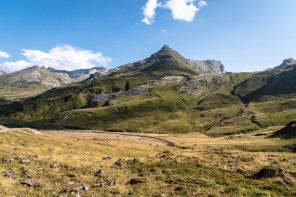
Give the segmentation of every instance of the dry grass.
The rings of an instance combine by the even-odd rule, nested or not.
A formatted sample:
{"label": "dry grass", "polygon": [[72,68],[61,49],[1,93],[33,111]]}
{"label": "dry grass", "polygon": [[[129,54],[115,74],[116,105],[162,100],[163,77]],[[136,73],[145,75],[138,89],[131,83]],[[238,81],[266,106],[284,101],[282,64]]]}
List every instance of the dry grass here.
{"label": "dry grass", "polygon": [[[102,183],[106,184],[112,180],[117,180],[120,185],[97,188],[91,188],[86,192],[80,192],[80,196],[128,196],[129,192],[135,196],[152,196],[164,194],[168,196],[295,196],[296,187],[285,184],[281,177],[258,180],[253,180],[250,176],[265,166],[283,167],[285,176],[296,182],[296,170],[294,164],[296,160],[295,153],[287,152],[288,148],[283,147],[296,143],[296,140],[285,140],[266,138],[276,127],[257,132],[267,134],[262,136],[254,136],[255,134],[236,135],[231,137],[211,138],[199,133],[185,134],[163,134],[130,134],[136,136],[128,136],[114,133],[110,135],[99,131],[70,131],[64,132],[52,131],[39,135],[34,134],[28,130],[16,130],[0,133],[0,151],[3,158],[14,158],[22,154],[26,159],[30,155],[38,155],[38,158],[30,158],[30,164],[22,164],[17,161],[12,163],[0,164],[0,171],[6,170],[15,173],[17,179],[0,176],[0,188],[3,196],[19,196],[23,195],[30,196],[74,196],[78,193],[67,192],[73,188],[86,184],[92,185]],[[29,166],[31,170],[29,174],[32,178],[39,181],[41,185],[38,189],[19,185],[19,180],[26,179],[28,175],[23,175],[22,166]],[[170,147],[161,142],[148,140],[147,138],[138,138],[139,135],[146,137],[152,137],[169,140],[175,143],[179,147]],[[129,184],[129,180],[136,177],[145,179],[146,183],[133,185]],[[106,174],[101,177],[95,176],[94,172],[102,168]],[[118,159],[122,159],[123,166],[119,167],[113,165]],[[141,162],[134,164],[130,161],[135,157],[141,158]],[[111,156],[113,160],[101,160],[107,156]],[[68,186],[63,182],[74,182],[74,185]],[[243,173],[236,173],[237,168],[243,169]],[[162,153],[168,149],[169,154]],[[169,170],[165,173],[161,173],[165,169]]]}

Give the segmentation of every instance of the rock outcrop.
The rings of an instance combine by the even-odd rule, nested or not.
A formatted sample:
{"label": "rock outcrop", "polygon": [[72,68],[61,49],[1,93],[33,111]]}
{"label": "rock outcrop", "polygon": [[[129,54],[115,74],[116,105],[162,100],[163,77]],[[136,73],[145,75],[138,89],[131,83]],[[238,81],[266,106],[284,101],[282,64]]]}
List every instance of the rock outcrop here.
{"label": "rock outcrop", "polygon": [[199,72],[204,73],[210,73],[221,74],[226,72],[224,65],[219,61],[215,60],[203,60],[205,61],[200,60],[196,60],[188,59],[188,61],[194,65]]}

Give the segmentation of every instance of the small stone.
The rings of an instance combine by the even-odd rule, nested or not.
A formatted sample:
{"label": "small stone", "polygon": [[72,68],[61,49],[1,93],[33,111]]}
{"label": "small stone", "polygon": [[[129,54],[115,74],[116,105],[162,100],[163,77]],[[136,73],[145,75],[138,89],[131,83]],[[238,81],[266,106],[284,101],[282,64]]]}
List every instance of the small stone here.
{"label": "small stone", "polygon": [[121,166],[122,166],[121,160],[120,162],[119,160],[115,162],[114,165]]}
{"label": "small stone", "polygon": [[28,168],[30,167],[26,166],[22,168],[24,171],[28,171],[30,169]]}
{"label": "small stone", "polygon": [[11,163],[15,161],[14,159],[10,159],[4,158],[3,160],[2,158],[2,163]]}
{"label": "small stone", "polygon": [[93,187],[105,187],[106,185],[102,183],[100,184],[93,185]]}
{"label": "small stone", "polygon": [[95,175],[103,175],[104,173],[104,171],[102,169],[96,172],[95,171]]}
{"label": "small stone", "polygon": [[20,160],[24,158],[24,156],[19,156],[14,159],[16,160]]}
{"label": "small stone", "polygon": [[4,174],[3,175],[4,177],[8,177],[14,179],[18,178],[17,177],[17,176],[13,174],[15,173],[6,172],[8,171],[3,171]]}
{"label": "small stone", "polygon": [[284,177],[283,180],[286,184],[291,185],[293,184],[293,181],[291,179]]}
{"label": "small stone", "polygon": [[164,196],[163,197],[167,195],[163,194],[160,196]]}
{"label": "small stone", "polygon": [[137,184],[141,183],[145,183],[147,182],[143,179],[137,178],[133,178],[130,180],[130,184]]}
{"label": "small stone", "polygon": [[53,163],[51,164],[50,165],[51,168],[56,168],[57,166],[57,164],[55,163]]}
{"label": "small stone", "polygon": [[110,186],[114,186],[119,184],[116,180],[112,180],[108,185]]}
{"label": "small stone", "polygon": [[50,157],[46,158],[49,160],[54,160],[54,158]]}
{"label": "small stone", "polygon": [[176,186],[175,191],[181,191],[185,188],[181,187],[177,187]]}
{"label": "small stone", "polygon": [[38,158],[38,156],[36,155],[29,155],[29,158]]}
{"label": "small stone", "polygon": [[172,170],[168,169],[163,169],[161,172],[165,174],[169,174],[172,173]]}
{"label": "small stone", "polygon": [[39,182],[36,181],[32,179],[28,179],[26,180],[20,181],[20,184],[23,185],[27,185],[29,187],[38,187],[40,185]]}
{"label": "small stone", "polygon": [[64,185],[74,185],[74,182],[64,182]]}
{"label": "small stone", "polygon": [[134,157],[133,163],[139,163],[140,162],[140,158],[136,157]]}
{"label": "small stone", "polygon": [[23,164],[26,163],[30,163],[30,160],[21,160],[22,165]]}
{"label": "small stone", "polygon": [[237,173],[243,173],[243,170],[240,168],[238,168],[237,171]]}
{"label": "small stone", "polygon": [[88,191],[91,186],[92,185],[84,184],[82,189],[85,191]]}

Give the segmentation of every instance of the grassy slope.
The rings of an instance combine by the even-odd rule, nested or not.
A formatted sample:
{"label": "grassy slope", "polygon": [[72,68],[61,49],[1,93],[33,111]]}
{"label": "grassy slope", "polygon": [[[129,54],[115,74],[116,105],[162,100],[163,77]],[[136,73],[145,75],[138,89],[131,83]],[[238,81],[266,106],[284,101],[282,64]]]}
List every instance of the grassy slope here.
{"label": "grassy slope", "polygon": [[[16,196],[20,195],[31,196],[57,196],[70,194],[67,190],[86,184],[92,185],[101,183],[106,184],[113,180],[117,180],[120,185],[100,188],[91,188],[85,193],[81,192],[79,196],[126,196],[132,191],[133,196],[159,196],[163,193],[167,196],[189,196],[193,194],[199,196],[295,196],[295,185],[286,185],[280,177],[255,180],[250,177],[265,166],[271,166],[275,168],[281,167],[284,171],[285,176],[296,182],[296,171],[292,164],[296,161],[295,153],[287,152],[285,146],[295,143],[295,140],[284,140],[261,137],[255,137],[251,135],[244,135],[220,138],[211,138],[195,133],[183,135],[158,135],[158,137],[167,139],[190,149],[183,149],[165,146],[155,142],[134,139],[120,136],[106,137],[87,134],[67,135],[65,132],[65,137],[50,135],[32,135],[29,130],[23,129],[27,132],[14,130],[0,134],[1,143],[0,148],[2,158],[14,158],[21,155],[26,159],[31,155],[37,155],[39,158],[30,158],[30,163],[22,164],[18,161],[0,165],[0,172],[6,170],[15,174],[17,179],[0,176],[0,188],[2,196]],[[19,181],[27,178],[22,169],[25,165],[29,167],[29,175],[42,185],[36,189],[18,185]],[[133,185],[129,184],[130,179],[135,177],[145,179],[146,183]],[[101,178],[93,174],[101,168],[105,173]],[[121,158],[124,166],[118,167],[112,164]],[[141,159],[140,163],[132,164],[132,157],[137,157]],[[112,156],[112,161],[101,160],[107,156]],[[66,185],[65,182],[74,182],[74,185]],[[235,172],[238,168],[242,169],[242,173]],[[167,157],[164,151],[170,151]],[[63,131],[57,133],[63,136]],[[168,171],[162,174],[162,170]],[[284,160],[289,157],[288,161]]]}

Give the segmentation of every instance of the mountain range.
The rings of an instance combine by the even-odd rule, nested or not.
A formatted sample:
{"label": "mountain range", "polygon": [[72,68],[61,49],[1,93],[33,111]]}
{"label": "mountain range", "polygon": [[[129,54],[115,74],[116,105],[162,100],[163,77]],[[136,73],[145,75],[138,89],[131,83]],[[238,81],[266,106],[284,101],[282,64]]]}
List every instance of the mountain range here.
{"label": "mountain range", "polygon": [[296,118],[296,65],[291,65],[278,69],[252,73],[225,73],[224,66],[219,62],[215,61],[216,69],[210,73],[206,70],[202,70],[168,46],[164,46],[161,50],[144,60],[122,66],[106,73],[97,72],[90,75],[88,79],[78,82],[51,89],[37,96],[3,105],[0,109],[0,124],[7,126],[32,127],[46,129],[52,128],[57,129],[98,129],[110,131],[144,132],[161,133],[177,133],[197,131],[212,136],[230,135],[240,133],[245,133],[271,126],[284,125]]}
{"label": "mountain range", "polygon": [[[150,73],[154,69],[159,70],[157,67],[157,62],[160,57],[153,55],[150,58],[121,66],[110,70],[104,67],[96,67],[89,69],[82,69],[70,71],[62,70],[57,70],[50,67],[48,68],[36,66],[12,73],[8,73],[0,72],[0,97],[4,97],[11,100],[26,98],[35,96],[43,92],[52,88],[62,86],[71,83],[85,80],[95,73],[106,75],[115,75],[118,73],[131,72],[132,70],[136,70],[142,73],[147,73],[148,71],[143,67],[152,64],[156,67],[154,68],[150,67]],[[200,73],[206,74],[207,73],[224,73],[225,71],[224,65],[218,61],[214,60],[199,61],[195,60],[187,60],[174,51],[175,59],[179,61],[173,61],[170,56],[165,57],[166,51],[171,49],[166,45],[156,54],[162,56],[162,62],[166,61],[167,68],[162,66],[161,69],[165,70],[169,73],[175,65],[182,66],[182,69],[192,70],[190,72],[195,74]],[[143,70],[139,69],[143,68]]]}

